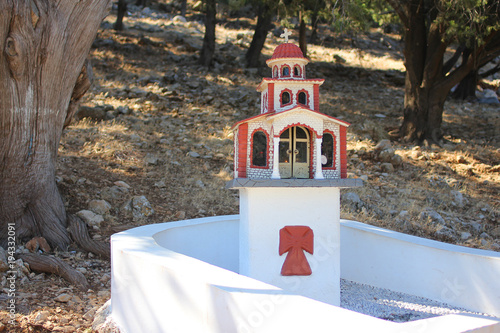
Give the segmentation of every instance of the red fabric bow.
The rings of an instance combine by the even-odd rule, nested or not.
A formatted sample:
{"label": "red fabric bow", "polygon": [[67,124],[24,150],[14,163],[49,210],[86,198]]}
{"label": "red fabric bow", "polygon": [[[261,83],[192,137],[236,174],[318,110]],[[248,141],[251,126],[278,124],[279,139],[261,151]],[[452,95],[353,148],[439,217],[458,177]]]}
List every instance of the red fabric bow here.
{"label": "red fabric bow", "polygon": [[279,254],[280,256],[287,252],[288,254],[281,269],[281,275],[285,276],[300,275],[311,275],[312,273],[311,269],[303,250],[313,254],[313,240],[314,236],[311,228],[307,226],[286,226],[280,230],[280,235]]}

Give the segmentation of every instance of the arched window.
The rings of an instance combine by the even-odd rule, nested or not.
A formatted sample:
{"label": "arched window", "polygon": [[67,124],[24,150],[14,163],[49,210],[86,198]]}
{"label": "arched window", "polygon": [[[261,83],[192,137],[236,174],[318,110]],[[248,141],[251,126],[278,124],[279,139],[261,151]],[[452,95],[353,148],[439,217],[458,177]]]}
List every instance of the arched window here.
{"label": "arched window", "polygon": [[298,93],[298,103],[305,105],[307,105],[307,95],[304,91]]}
{"label": "arched window", "polygon": [[321,146],[321,159],[322,167],[325,168],[329,168],[334,167],[334,138],[332,134],[326,132],[324,133],[323,134],[323,138]]}
{"label": "arched window", "polygon": [[257,131],[253,134],[252,157],[252,166],[265,167],[267,164],[267,138],[266,134],[262,131]]}
{"label": "arched window", "polygon": [[287,91],[283,91],[281,97],[281,102],[282,106],[285,105],[290,104],[291,102],[291,97],[289,92]]}
{"label": "arched window", "polygon": [[278,67],[276,66],[274,66],[273,71],[273,77],[276,78],[278,77]]}
{"label": "arched window", "polygon": [[282,76],[285,77],[290,76],[290,68],[288,66],[284,66],[282,69]]}
{"label": "arched window", "polygon": [[294,76],[296,77],[300,77],[301,75],[301,70],[299,66],[297,65],[295,66],[294,67]]}

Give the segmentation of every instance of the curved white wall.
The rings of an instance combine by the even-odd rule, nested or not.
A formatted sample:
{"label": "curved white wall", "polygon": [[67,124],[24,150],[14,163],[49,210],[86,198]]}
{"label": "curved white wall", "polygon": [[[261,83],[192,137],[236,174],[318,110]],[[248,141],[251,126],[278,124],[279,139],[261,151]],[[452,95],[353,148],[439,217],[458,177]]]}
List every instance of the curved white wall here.
{"label": "curved white wall", "polygon": [[[401,324],[381,320],[299,296],[286,293],[278,288],[235,273],[238,266],[237,240],[239,216],[233,215],[150,225],[129,230],[112,236],[112,316],[123,333],[160,332],[239,332],[403,332],[431,332],[500,332],[500,323],[492,319],[455,315],[445,316]],[[414,261],[432,257],[437,253],[449,251],[446,244],[444,249],[436,246],[411,260],[411,254],[420,247],[426,248],[426,244],[407,244],[409,240],[415,243],[414,239],[399,240],[400,234],[350,221],[343,221],[341,230],[342,252],[351,252],[350,256],[342,256],[343,277],[364,283],[376,282],[382,287],[388,288],[404,281],[421,278],[412,271],[397,272],[397,268],[409,269],[415,266]],[[480,256],[485,258],[472,269],[488,276],[490,269],[494,274],[499,267],[498,254],[476,250],[467,255],[475,256],[461,262],[472,265]],[[493,283],[488,289],[477,289],[482,277],[469,274],[464,283],[474,283],[464,287],[483,292],[482,299],[489,309],[498,310],[498,282]],[[420,270],[444,270],[450,268],[433,259],[426,265],[417,265]],[[395,260],[393,266],[380,260],[389,256]],[[453,254],[443,259],[452,260]],[[464,256],[459,252],[458,257]]]}
{"label": "curved white wall", "polygon": [[341,220],[341,276],[348,280],[407,293],[428,298],[482,313],[486,313],[500,317],[500,253],[463,247],[408,235],[376,227],[353,221]]}

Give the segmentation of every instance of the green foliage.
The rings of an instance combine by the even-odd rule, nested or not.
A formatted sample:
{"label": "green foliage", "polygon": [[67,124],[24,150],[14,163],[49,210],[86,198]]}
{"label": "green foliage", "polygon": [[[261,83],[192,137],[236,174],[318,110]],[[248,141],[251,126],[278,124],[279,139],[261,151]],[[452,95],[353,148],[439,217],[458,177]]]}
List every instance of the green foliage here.
{"label": "green foliage", "polygon": [[500,0],[436,0],[436,8],[437,10],[436,23],[441,25],[443,33],[443,40],[447,42],[454,41],[464,43],[469,47],[477,47],[483,45],[487,36],[492,32],[500,29],[500,14],[499,10]]}
{"label": "green foliage", "polygon": [[333,27],[338,31],[365,31],[371,28],[383,26],[389,24],[399,23],[399,19],[392,10],[390,6],[383,0],[333,0],[331,9],[332,23]]}

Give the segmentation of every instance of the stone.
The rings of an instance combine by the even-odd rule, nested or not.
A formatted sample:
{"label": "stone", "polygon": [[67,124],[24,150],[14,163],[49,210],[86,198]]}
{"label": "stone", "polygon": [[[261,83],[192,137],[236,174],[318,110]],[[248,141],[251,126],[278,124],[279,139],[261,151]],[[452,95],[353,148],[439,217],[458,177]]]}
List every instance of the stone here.
{"label": "stone", "polygon": [[433,223],[441,224],[442,225],[446,224],[445,220],[444,219],[440,214],[433,210],[429,208],[426,208],[425,210],[420,213],[419,218],[422,220],[427,220]]}
{"label": "stone", "polygon": [[55,301],[65,303],[71,300],[72,296],[66,293],[65,293],[58,295],[55,299]]}
{"label": "stone", "polygon": [[4,272],[9,270],[9,267],[7,258],[7,254],[6,250],[2,247],[0,245],[0,273]]}
{"label": "stone", "polygon": [[84,319],[88,321],[92,321],[94,318],[94,316],[96,311],[94,309],[90,309],[90,310],[86,312],[83,316],[83,320]]}
{"label": "stone", "polygon": [[134,196],[131,200],[126,203],[123,208],[126,212],[131,212],[133,217],[136,219],[140,219],[151,216],[154,212],[154,211],[150,203],[145,196]]}
{"label": "stone", "polygon": [[436,237],[443,240],[451,242],[453,242],[457,240],[457,236],[454,230],[450,228],[443,225],[440,225],[436,231],[435,234]]}
{"label": "stone", "polygon": [[99,107],[95,107],[81,106],[78,111],[76,116],[78,119],[89,118],[96,120],[104,120],[106,117],[106,111],[103,109]]}
{"label": "stone", "polygon": [[379,152],[378,157],[379,160],[386,163],[390,163],[391,162],[393,157],[395,154],[395,150],[392,148],[388,148]]}
{"label": "stone", "polygon": [[200,154],[196,152],[192,151],[189,151],[191,152],[188,152],[188,156],[195,158],[199,158],[200,156]]}
{"label": "stone", "polygon": [[357,209],[360,209],[363,205],[363,203],[358,194],[357,194],[353,192],[348,192],[342,195],[341,196],[341,203],[347,204],[353,206]]}
{"label": "stone", "polygon": [[382,163],[380,167],[381,167],[381,171],[384,172],[385,172],[389,173],[394,171],[394,166],[390,163]]}
{"label": "stone", "polygon": [[399,166],[403,163],[403,159],[400,155],[396,154],[394,154],[391,159],[390,163],[395,167]]}
{"label": "stone", "polygon": [[146,165],[157,165],[159,161],[159,158],[156,156],[150,153],[148,153],[145,158],[144,161]]}
{"label": "stone", "polygon": [[116,185],[116,186],[128,189],[132,188],[130,186],[130,185],[123,181],[117,181],[113,183]]}
{"label": "stone", "polygon": [[34,322],[39,325],[44,323],[48,318],[50,314],[50,312],[45,310],[37,313],[34,318]]}
{"label": "stone", "polygon": [[467,203],[467,201],[461,192],[453,190],[450,193],[452,197],[452,203],[460,207],[465,206],[463,205]]}
{"label": "stone", "polygon": [[186,215],[186,212],[184,211],[179,211],[175,214],[175,218],[179,220],[181,220],[185,219]]}
{"label": "stone", "polygon": [[496,227],[490,231],[491,236],[495,238],[500,238],[500,225]]}
{"label": "stone", "polygon": [[89,210],[97,214],[104,215],[109,213],[111,208],[112,208],[111,204],[104,200],[93,200],[89,202]]}
{"label": "stone", "polygon": [[26,243],[26,247],[29,251],[33,253],[39,250],[40,250],[47,253],[51,251],[51,248],[45,238],[41,237],[35,237]]}
{"label": "stone", "polygon": [[472,236],[471,233],[467,232],[462,232],[461,234],[461,238],[462,240],[466,240],[470,238]]}
{"label": "stone", "polygon": [[83,221],[87,223],[87,225],[95,229],[99,229],[100,225],[104,220],[103,216],[95,213],[89,210],[82,210],[78,212],[75,214],[83,220]]}
{"label": "stone", "polygon": [[186,18],[181,15],[178,15],[176,16],[171,20],[175,23],[185,23],[187,22]]}
{"label": "stone", "polygon": [[101,193],[101,197],[105,200],[110,201],[114,201],[122,199],[129,191],[127,187],[114,185],[116,186],[104,188]]}
{"label": "stone", "polygon": [[377,151],[380,151],[388,149],[393,147],[392,146],[391,141],[387,139],[385,139],[378,142],[374,149]]}
{"label": "stone", "polygon": [[83,274],[86,274],[87,273],[87,269],[83,267],[80,267],[76,268],[76,270]]}
{"label": "stone", "polygon": [[92,324],[92,328],[93,332],[100,333],[120,333],[119,329],[113,321],[111,315],[111,302],[109,299],[102,307],[98,309],[96,313]]}
{"label": "stone", "polygon": [[484,232],[483,231],[480,235],[480,238],[485,239],[490,239],[491,237],[488,233]]}

